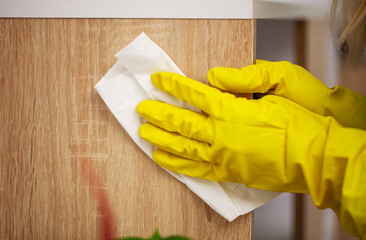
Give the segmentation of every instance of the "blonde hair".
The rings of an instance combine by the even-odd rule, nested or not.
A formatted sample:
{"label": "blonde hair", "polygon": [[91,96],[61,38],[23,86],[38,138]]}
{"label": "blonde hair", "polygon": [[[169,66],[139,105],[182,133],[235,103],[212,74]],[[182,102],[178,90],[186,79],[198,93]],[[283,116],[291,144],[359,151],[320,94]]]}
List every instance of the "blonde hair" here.
{"label": "blonde hair", "polygon": [[366,0],[333,0],[331,11],[331,27],[333,35],[337,38],[337,46],[345,63],[354,65],[354,64],[358,65],[364,60],[363,58],[365,53],[366,41]]}

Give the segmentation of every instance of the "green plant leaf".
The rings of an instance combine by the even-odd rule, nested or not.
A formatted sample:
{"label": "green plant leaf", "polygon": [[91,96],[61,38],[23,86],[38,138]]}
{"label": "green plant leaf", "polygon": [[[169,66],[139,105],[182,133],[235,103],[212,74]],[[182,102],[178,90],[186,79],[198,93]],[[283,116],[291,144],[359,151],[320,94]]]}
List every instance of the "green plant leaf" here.
{"label": "green plant leaf", "polygon": [[153,235],[150,239],[151,240],[161,240],[162,239],[160,235],[158,230],[156,230]]}
{"label": "green plant leaf", "polygon": [[163,239],[165,240],[189,240],[191,239],[181,236],[171,236],[169,237]]}
{"label": "green plant leaf", "polygon": [[191,239],[181,236],[172,236],[165,238],[161,238],[160,234],[158,230],[156,230],[153,235],[149,239],[145,239],[136,237],[131,237],[115,239],[118,240],[189,240]]}

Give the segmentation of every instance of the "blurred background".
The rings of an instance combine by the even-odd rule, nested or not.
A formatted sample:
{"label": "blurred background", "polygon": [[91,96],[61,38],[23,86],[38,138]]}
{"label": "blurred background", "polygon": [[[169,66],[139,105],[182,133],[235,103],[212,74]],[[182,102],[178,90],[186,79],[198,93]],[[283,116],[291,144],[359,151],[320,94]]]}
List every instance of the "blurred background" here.
{"label": "blurred background", "polygon": [[[329,26],[328,16],[326,8],[327,1],[318,1],[319,8],[318,14],[304,19],[286,19],[288,20],[261,19],[257,20],[257,59],[263,59],[273,61],[277,61],[284,60],[301,65],[329,87],[336,85],[342,85],[362,94],[366,96],[366,65],[357,69],[346,67],[341,65],[330,33]],[[343,231],[335,214],[330,210],[318,210],[313,204],[310,196],[284,193],[268,203],[254,211],[254,240],[262,240],[266,239],[277,240],[289,240],[293,239],[300,240],[315,240],[319,239],[326,240],[346,240],[357,239]]]}

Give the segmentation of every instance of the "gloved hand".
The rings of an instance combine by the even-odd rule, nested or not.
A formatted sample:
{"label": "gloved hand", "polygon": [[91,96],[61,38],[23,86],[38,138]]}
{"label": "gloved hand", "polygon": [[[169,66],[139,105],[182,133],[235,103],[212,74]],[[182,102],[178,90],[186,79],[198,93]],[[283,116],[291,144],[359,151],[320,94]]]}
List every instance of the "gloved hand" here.
{"label": "gloved hand", "polygon": [[208,79],[211,84],[221,89],[236,93],[268,93],[283,97],[293,101],[313,112],[325,116],[332,116],[345,127],[350,127],[366,129],[366,97],[348,89],[343,87],[337,86],[330,89],[307,71],[301,67],[284,61],[280,62],[270,62],[261,60],[257,60],[255,65],[251,65],[240,69],[216,67],[210,70],[208,74]]}
{"label": "gloved hand", "polygon": [[[138,113],[150,122],[141,126],[140,131],[141,136],[160,148],[153,155],[154,160],[160,165],[170,170],[192,176],[218,181],[234,182],[243,183],[247,186],[274,191],[286,191],[307,192],[307,188],[296,170],[297,163],[308,162],[308,154],[315,156],[310,161],[311,168],[321,169],[321,163],[318,159],[322,158],[327,139],[327,132],[331,124],[338,125],[332,118],[326,118],[314,113],[287,99],[281,97],[270,95],[264,97],[259,100],[249,100],[242,98],[237,98],[231,94],[225,93],[201,83],[174,73],[161,73],[152,75],[152,82],[162,90],[170,93],[179,99],[201,109],[204,113],[194,112],[160,102],[148,100],[140,103],[137,108]],[[293,161],[293,165],[288,165],[289,161]]]}
{"label": "gloved hand", "polygon": [[[164,168],[187,175],[218,181],[235,182],[243,183],[247,186],[273,191],[286,192],[310,193],[317,208],[332,208],[338,216],[344,229],[366,239],[366,184],[366,131],[343,127],[332,117],[325,117],[315,113],[286,98],[274,95],[268,95],[258,100],[249,100],[235,96],[174,73],[158,73],[151,76],[154,84],[163,91],[170,93],[181,100],[187,102],[204,112],[195,112],[160,102],[148,100],[142,102],[136,107],[139,114],[150,122],[140,126],[140,136],[158,147],[152,158]],[[220,86],[229,86],[232,79],[220,78]]]}

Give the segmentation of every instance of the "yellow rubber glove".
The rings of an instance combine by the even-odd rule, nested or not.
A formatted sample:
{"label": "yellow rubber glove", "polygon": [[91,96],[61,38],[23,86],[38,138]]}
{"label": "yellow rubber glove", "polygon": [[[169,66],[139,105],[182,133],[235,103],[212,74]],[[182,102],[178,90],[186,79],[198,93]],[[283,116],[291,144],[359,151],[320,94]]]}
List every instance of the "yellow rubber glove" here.
{"label": "yellow rubber glove", "polygon": [[139,134],[145,139],[158,147],[153,156],[154,160],[164,168],[187,175],[218,181],[243,183],[247,186],[273,191],[286,192],[310,193],[316,206],[323,208],[332,208],[338,215],[345,229],[358,236],[366,236],[366,131],[342,127],[334,118],[320,116],[283,97],[269,95],[257,100],[249,100],[235,96],[174,73],[161,73],[152,75],[152,81],[157,87],[202,110],[204,113],[187,110],[161,102],[149,100],[141,102],[137,107],[139,114],[150,122],[142,125]]}
{"label": "yellow rubber glove", "polygon": [[[280,62],[270,62],[261,60],[257,60],[256,65],[251,65],[240,69],[216,67],[210,70],[208,74],[208,79],[211,84],[221,89],[236,93],[268,93],[287,98],[297,103],[315,113],[325,116],[332,116],[345,127],[350,127],[366,129],[366,97],[348,89],[343,87],[337,86],[330,89],[307,71],[301,67],[284,61]],[[225,80],[230,79],[230,81]]]}

